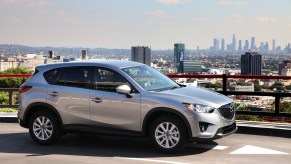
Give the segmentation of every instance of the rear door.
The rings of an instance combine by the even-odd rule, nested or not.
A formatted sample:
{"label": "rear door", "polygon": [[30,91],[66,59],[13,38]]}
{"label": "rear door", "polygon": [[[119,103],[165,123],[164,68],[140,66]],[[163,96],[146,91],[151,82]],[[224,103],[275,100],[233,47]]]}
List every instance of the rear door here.
{"label": "rear door", "polygon": [[90,120],[89,97],[89,92],[90,84],[92,76],[91,74],[90,67],[63,67],[65,68],[60,68],[49,71],[44,74],[47,81],[51,84],[49,87],[47,97],[47,103],[52,105],[57,109],[61,116],[64,124],[89,124]]}

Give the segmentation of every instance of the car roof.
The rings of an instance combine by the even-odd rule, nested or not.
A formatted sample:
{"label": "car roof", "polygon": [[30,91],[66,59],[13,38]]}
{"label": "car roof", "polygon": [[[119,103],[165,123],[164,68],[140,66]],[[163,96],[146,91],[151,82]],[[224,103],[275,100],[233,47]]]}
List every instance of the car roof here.
{"label": "car roof", "polygon": [[111,68],[114,67],[118,69],[121,69],[131,67],[146,65],[141,63],[131,61],[119,60],[106,60],[96,61],[92,61],[88,60],[90,61],[77,61],[58,63],[48,64],[37,66],[37,69],[41,70],[46,69],[44,70],[55,68],[61,67],[78,66],[92,66],[107,67]]}

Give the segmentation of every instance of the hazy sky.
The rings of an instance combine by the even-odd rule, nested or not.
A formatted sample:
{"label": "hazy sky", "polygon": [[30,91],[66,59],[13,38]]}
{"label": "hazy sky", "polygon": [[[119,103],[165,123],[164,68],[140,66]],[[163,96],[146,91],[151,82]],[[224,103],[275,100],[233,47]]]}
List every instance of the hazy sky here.
{"label": "hazy sky", "polygon": [[73,47],[78,46],[92,48],[100,47],[109,48],[121,48],[128,49],[132,46],[140,45],[143,46],[150,46],[154,49],[172,49],[174,43],[180,42],[185,43],[187,49],[196,49],[197,44],[202,48],[207,48],[213,44],[213,38],[225,38],[227,45],[232,40],[232,34],[236,34],[237,39],[245,40],[255,36],[257,45],[262,41],[271,43],[272,39],[276,39],[276,43],[284,46],[291,41],[291,0],[0,0],[0,44],[20,44],[32,46],[58,46]]}

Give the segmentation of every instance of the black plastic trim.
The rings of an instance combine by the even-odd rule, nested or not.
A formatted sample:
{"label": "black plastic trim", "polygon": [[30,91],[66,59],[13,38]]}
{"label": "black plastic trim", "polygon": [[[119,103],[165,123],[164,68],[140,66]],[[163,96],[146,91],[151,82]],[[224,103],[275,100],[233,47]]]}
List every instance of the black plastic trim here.
{"label": "black plastic trim", "polygon": [[65,132],[72,133],[89,133],[106,135],[110,135],[125,136],[143,137],[142,133],[138,131],[125,130],[121,129],[113,128],[98,126],[91,125],[77,124],[71,124],[67,125],[63,125],[63,129]]}
{"label": "black plastic trim", "polygon": [[153,115],[158,112],[164,112],[175,115],[181,118],[185,124],[186,125],[186,129],[188,134],[188,140],[191,140],[192,138],[192,132],[191,127],[188,121],[185,116],[181,113],[175,110],[169,108],[159,107],[157,108],[155,108],[151,110],[151,111],[147,113],[143,121],[142,126],[142,131],[144,135],[148,135],[146,134],[147,130],[147,126],[148,127],[150,126],[148,122]]}
{"label": "black plastic trim", "polygon": [[30,104],[26,109],[24,113],[23,121],[22,125],[27,128],[28,128],[28,124],[29,120],[28,119],[30,118],[27,118],[27,115],[32,108],[36,106],[43,106],[52,110],[57,117],[59,121],[61,126],[63,125],[63,123],[60,115],[58,111],[52,106],[46,103],[40,102],[37,102]]}

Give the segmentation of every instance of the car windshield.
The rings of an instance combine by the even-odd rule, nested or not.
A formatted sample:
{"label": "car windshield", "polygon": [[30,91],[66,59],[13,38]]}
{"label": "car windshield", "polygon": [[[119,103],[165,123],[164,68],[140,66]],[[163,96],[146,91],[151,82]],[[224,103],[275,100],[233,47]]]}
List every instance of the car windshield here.
{"label": "car windshield", "polygon": [[144,89],[144,90],[149,91],[161,91],[165,90],[174,89],[180,87],[180,86],[163,74],[156,70],[146,65],[142,65],[144,66],[138,66],[121,69],[126,73]]}

